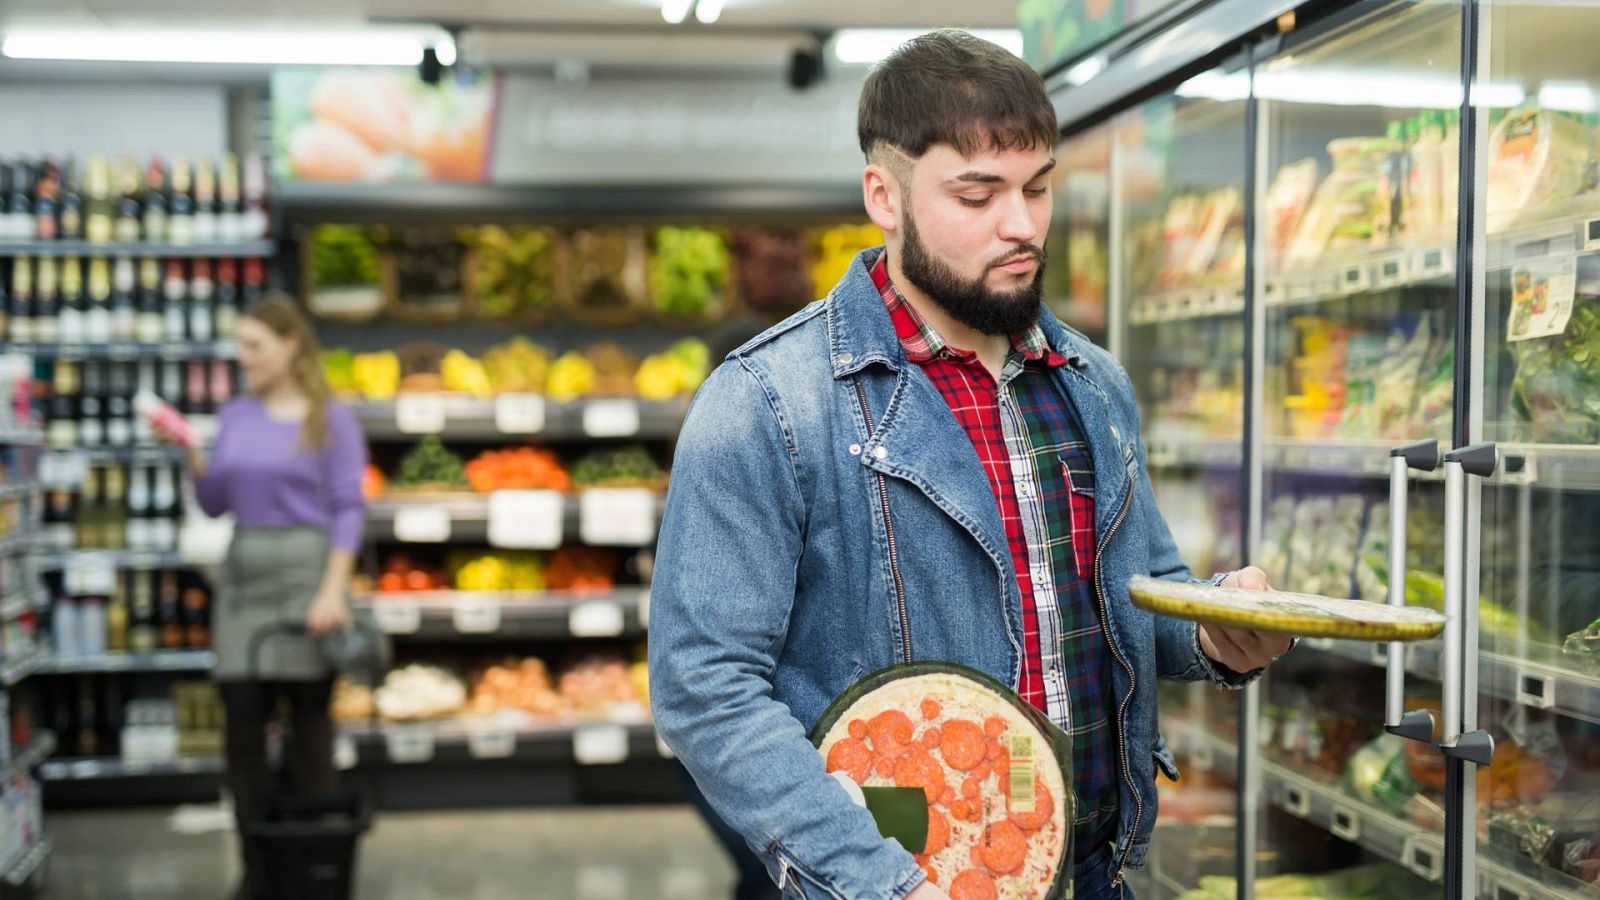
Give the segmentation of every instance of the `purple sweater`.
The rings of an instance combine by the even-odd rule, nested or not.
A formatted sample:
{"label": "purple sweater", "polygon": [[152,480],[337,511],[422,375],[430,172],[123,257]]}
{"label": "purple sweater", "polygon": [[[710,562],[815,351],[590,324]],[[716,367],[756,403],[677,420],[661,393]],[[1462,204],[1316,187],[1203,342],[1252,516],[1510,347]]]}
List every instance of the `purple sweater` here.
{"label": "purple sweater", "polygon": [[229,402],[220,410],[218,435],[205,474],[196,482],[196,495],[201,508],[212,517],[232,512],[242,527],[278,527],[309,526],[328,531],[333,547],[358,552],[366,513],[362,485],[368,450],[360,426],[347,407],[330,400],[327,411],[328,442],[321,450],[309,451],[300,446],[300,424],[273,420],[259,398],[244,395]]}

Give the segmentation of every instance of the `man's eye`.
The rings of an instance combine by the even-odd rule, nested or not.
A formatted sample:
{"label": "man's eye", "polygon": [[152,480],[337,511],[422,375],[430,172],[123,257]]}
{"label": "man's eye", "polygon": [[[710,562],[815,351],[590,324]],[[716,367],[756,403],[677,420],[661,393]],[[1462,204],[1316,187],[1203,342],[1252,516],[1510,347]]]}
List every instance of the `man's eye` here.
{"label": "man's eye", "polygon": [[959,201],[964,205],[971,208],[981,208],[987,205],[991,198],[986,196],[981,198],[958,197]]}
{"label": "man's eye", "polygon": [[1025,195],[1031,198],[1039,198],[1045,196],[1048,192],[1048,188],[1044,187],[1038,188],[1025,189]]}

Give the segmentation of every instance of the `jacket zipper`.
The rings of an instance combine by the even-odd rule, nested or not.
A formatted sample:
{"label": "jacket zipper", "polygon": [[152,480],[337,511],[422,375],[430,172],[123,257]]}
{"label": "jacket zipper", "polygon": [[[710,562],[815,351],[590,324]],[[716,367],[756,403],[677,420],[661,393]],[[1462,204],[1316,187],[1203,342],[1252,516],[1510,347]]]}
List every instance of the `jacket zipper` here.
{"label": "jacket zipper", "polygon": [[[902,639],[903,662],[912,662],[912,645],[909,627],[909,617],[905,589],[898,560],[897,542],[891,516],[886,476],[881,472],[875,472],[886,532],[890,565],[896,592]],[[856,379],[855,388],[866,426],[869,443],[875,435],[875,427],[863,384]]]}
{"label": "jacket zipper", "polygon": [[1135,815],[1128,842],[1120,858],[1112,886],[1120,886],[1125,876],[1125,869],[1142,818],[1143,808],[1142,798],[1133,782],[1126,746],[1126,711],[1135,693],[1136,679],[1135,671],[1117,645],[1111,634],[1107,603],[1103,586],[1102,557],[1107,546],[1127,516],[1131,503],[1134,482],[1130,480],[1122,505],[1106,534],[1097,547],[1094,562],[1096,592],[1103,631],[1108,645],[1114,657],[1126,672],[1131,683],[1119,706],[1117,716],[1118,754],[1124,779],[1135,800]]}

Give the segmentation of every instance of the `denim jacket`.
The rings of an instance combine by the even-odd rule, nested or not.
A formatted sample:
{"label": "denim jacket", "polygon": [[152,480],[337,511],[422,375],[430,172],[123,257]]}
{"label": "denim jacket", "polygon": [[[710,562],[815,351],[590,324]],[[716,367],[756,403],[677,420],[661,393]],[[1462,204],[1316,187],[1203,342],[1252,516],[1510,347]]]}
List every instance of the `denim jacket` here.
{"label": "denim jacket", "polygon": [[[1013,686],[1018,683],[1023,631],[1021,601],[997,504],[968,438],[920,367],[907,361],[867,266],[868,250],[829,295],[735,350],[700,389],[680,433],[653,578],[649,663],[653,709],[660,733],[726,821],[746,838],[790,896],[865,899],[902,897],[924,880],[923,870],[899,843],[883,838],[866,810],[853,804],[806,736],[830,702],[866,673],[909,659],[959,662]],[[1131,605],[1125,585],[1133,574],[1191,580],[1151,492],[1131,381],[1116,359],[1041,309],[1041,324],[1052,348],[1073,362],[1054,370],[1078,411],[1097,472],[1095,596],[1109,620],[1122,776],[1117,868],[1142,866],[1156,817],[1155,767],[1176,779],[1175,762],[1156,729],[1156,679],[1202,680],[1237,688],[1252,678],[1216,666],[1200,651],[1194,623],[1153,615]]]}

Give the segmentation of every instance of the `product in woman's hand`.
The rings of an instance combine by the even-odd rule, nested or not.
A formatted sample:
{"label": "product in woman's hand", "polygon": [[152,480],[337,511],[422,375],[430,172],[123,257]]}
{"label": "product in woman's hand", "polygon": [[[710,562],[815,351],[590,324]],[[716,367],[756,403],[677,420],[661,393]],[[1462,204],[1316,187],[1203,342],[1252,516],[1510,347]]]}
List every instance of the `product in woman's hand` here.
{"label": "product in woman's hand", "polygon": [[135,410],[142,419],[146,421],[157,434],[166,436],[173,441],[186,448],[195,446],[196,436],[188,420],[176,409],[164,401],[151,390],[146,389],[138,392],[134,399]]}

